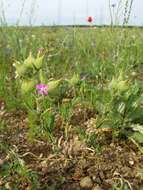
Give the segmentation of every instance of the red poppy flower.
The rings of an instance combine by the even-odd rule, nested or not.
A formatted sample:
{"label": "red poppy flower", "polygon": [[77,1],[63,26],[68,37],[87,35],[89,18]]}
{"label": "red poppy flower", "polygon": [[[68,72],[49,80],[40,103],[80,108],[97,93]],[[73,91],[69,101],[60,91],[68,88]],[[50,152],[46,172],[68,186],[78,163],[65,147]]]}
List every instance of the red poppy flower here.
{"label": "red poppy flower", "polygon": [[90,15],[87,20],[90,24],[91,23],[93,22],[93,19]]}

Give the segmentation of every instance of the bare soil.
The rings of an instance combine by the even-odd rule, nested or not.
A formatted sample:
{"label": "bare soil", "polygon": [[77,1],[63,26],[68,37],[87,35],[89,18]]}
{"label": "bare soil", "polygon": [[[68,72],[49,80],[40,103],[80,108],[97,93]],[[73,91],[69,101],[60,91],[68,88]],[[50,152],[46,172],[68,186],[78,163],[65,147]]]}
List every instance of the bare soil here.
{"label": "bare soil", "polygon": [[[36,189],[43,190],[49,189],[66,190],[78,190],[82,189],[101,190],[109,190],[117,183],[119,187],[123,181],[128,187],[128,189],[139,190],[143,190],[143,174],[141,177],[140,172],[143,167],[143,155],[132,142],[126,139],[112,139],[109,134],[103,132],[97,140],[99,149],[88,147],[84,140],[80,138],[76,131],[76,121],[82,127],[88,127],[87,124],[94,120],[94,113],[86,110],[86,113],[76,112],[72,119],[72,122],[66,127],[69,134],[68,139],[63,135],[64,133],[62,128],[58,124],[55,134],[55,139],[51,144],[46,139],[30,140],[28,137],[28,124],[27,115],[21,111],[7,113],[3,108],[3,104],[1,100],[1,108],[0,116],[6,127],[0,134],[0,143],[5,144],[10,149],[15,151],[19,158],[23,159],[28,169],[36,172],[38,184]],[[16,181],[19,190],[28,190],[32,189],[31,183],[28,179],[23,179],[17,175],[12,171],[6,182],[3,176],[1,175],[3,171],[2,166],[5,162],[10,163],[14,162],[8,153],[5,148],[0,148],[0,189],[4,189],[4,187],[14,190],[11,188]],[[86,176],[91,179],[88,189],[86,186],[81,188],[81,181],[85,179]]]}

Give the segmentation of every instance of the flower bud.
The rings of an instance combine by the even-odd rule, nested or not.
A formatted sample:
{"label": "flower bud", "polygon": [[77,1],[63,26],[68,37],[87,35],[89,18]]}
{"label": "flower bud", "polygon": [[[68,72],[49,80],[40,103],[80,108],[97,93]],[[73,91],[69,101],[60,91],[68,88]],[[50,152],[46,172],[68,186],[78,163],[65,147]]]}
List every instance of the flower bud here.
{"label": "flower bud", "polygon": [[32,80],[25,80],[22,82],[21,89],[22,93],[25,94],[31,91],[34,87],[37,81],[34,79]]}

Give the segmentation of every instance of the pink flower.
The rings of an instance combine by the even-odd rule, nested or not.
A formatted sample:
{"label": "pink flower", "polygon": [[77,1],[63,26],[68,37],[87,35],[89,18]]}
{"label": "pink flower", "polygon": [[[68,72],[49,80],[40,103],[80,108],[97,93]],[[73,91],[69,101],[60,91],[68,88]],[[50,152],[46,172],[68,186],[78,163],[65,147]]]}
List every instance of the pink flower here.
{"label": "pink flower", "polygon": [[38,89],[38,94],[42,95],[46,95],[44,96],[48,95],[48,89],[47,91],[48,87],[46,84],[37,84],[36,87],[37,91]]}

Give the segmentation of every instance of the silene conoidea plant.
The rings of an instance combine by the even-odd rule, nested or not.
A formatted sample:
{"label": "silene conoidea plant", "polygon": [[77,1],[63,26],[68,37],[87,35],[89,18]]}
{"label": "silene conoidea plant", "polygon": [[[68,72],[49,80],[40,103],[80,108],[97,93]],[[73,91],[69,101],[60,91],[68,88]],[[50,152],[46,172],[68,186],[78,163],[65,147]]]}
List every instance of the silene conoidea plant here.
{"label": "silene conoidea plant", "polygon": [[113,78],[104,89],[102,93],[103,93],[103,97],[102,102],[98,103],[98,107],[100,105],[101,110],[100,108],[101,117],[99,117],[98,123],[98,127],[108,127],[112,128],[114,135],[118,135],[129,136],[134,138],[142,143],[143,143],[143,109],[142,105],[143,101],[142,86],[139,82],[135,81],[135,82],[131,81],[129,77],[125,77],[126,75],[122,72],[121,71],[118,77],[113,77]]}
{"label": "silene conoidea plant", "polygon": [[[25,106],[26,106],[28,113],[29,121],[29,125],[32,132],[37,135],[41,134],[48,135],[49,140],[52,140],[52,132],[54,131],[55,123],[55,117],[57,112],[61,112],[60,106],[58,107],[62,98],[64,98],[65,94],[75,86],[80,80],[79,76],[75,74],[71,79],[66,79],[50,80],[47,75],[47,67],[44,61],[44,55],[38,54],[35,59],[30,52],[30,54],[27,59],[22,62],[15,61],[14,65],[16,69],[16,79],[18,84],[21,88],[20,93]],[[131,77],[126,75],[123,71],[119,71],[119,75],[113,77],[111,81],[108,82],[102,90],[101,95],[103,100],[98,101],[98,98],[94,100],[96,107],[99,111],[99,115],[97,121],[97,127],[108,127],[112,128],[113,134],[119,136],[121,135],[130,136],[135,139],[142,143],[143,143],[143,134],[142,130],[143,120],[143,110],[142,106],[143,98],[142,85],[137,81],[132,81]],[[68,112],[71,112],[69,105]],[[63,109],[61,113],[66,113]]]}
{"label": "silene conoidea plant", "polygon": [[[44,61],[44,56],[39,53],[38,53],[36,57],[34,57],[31,52],[28,57],[23,61],[17,61],[13,64],[15,68],[15,77],[20,88],[20,95],[27,110],[29,114],[28,113],[29,121],[29,125],[31,126],[32,132],[33,133],[39,134],[43,131],[43,134],[48,134],[48,139],[49,137],[52,141],[52,132],[54,129],[55,121],[55,117],[57,110],[57,105],[69,90],[73,88],[79,81],[79,76],[75,74],[71,79],[64,79],[62,78],[57,80],[49,79],[48,77],[46,64]],[[37,129],[35,125],[39,126]],[[47,133],[44,132],[46,131]]]}

